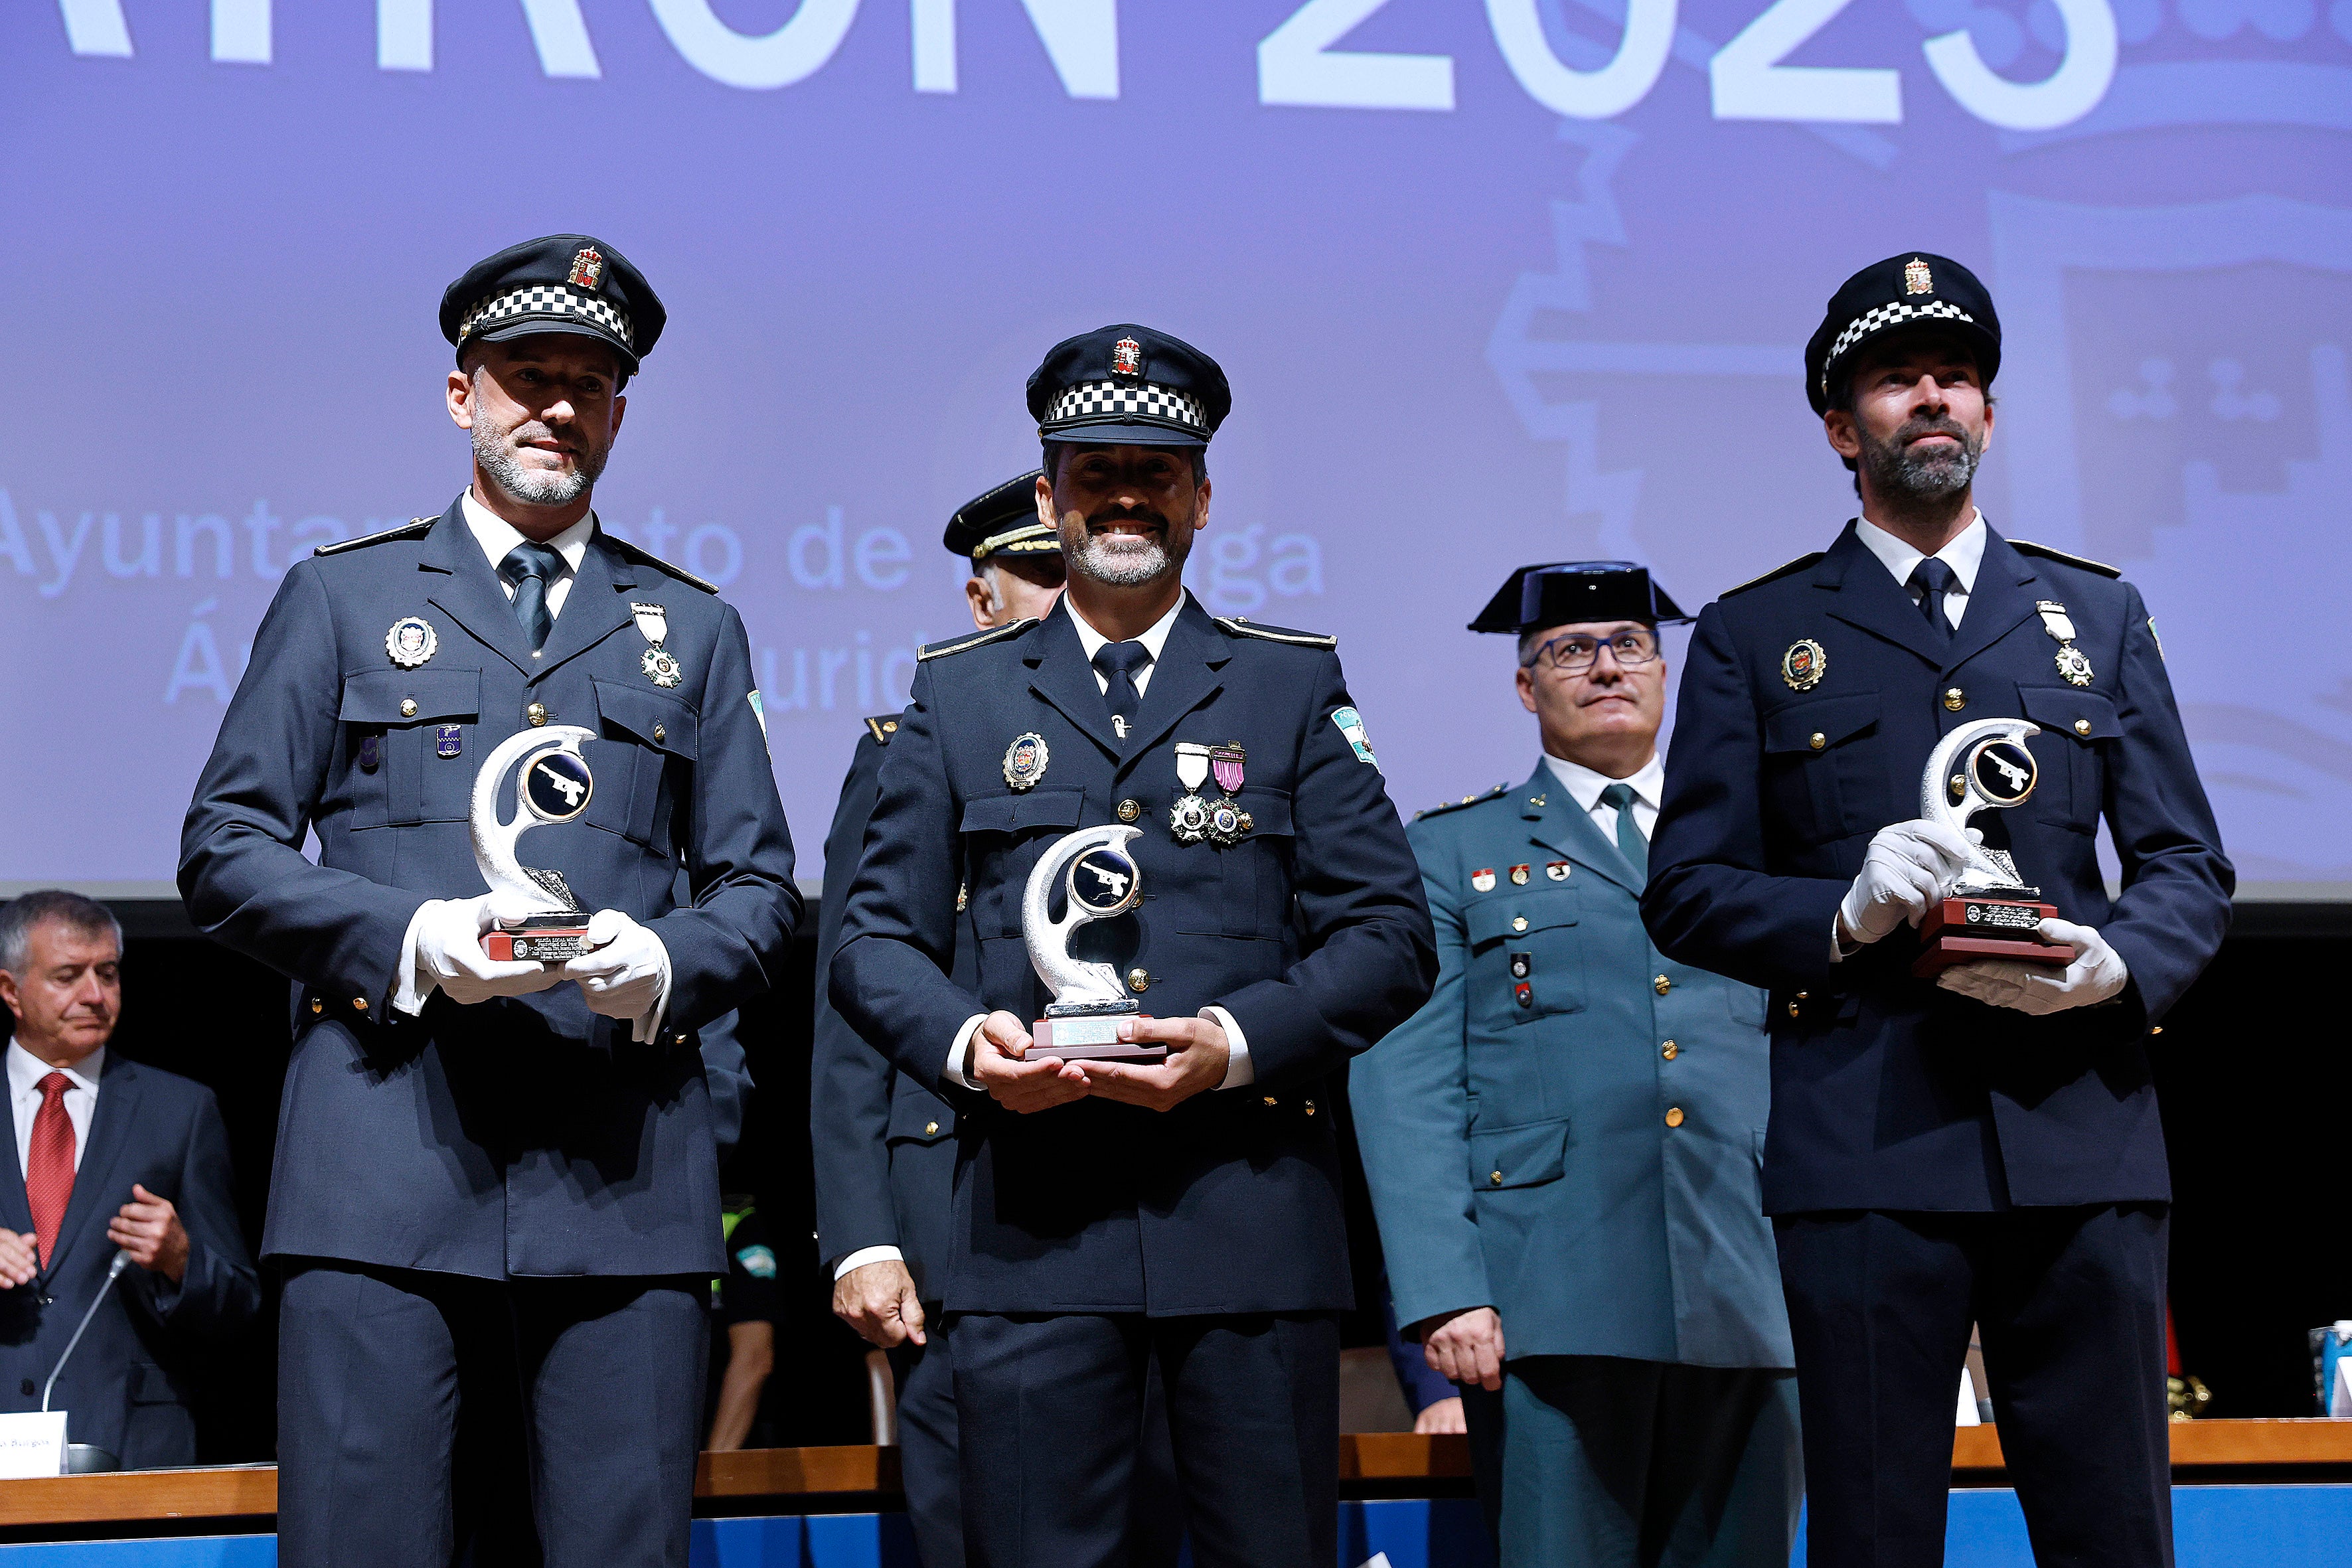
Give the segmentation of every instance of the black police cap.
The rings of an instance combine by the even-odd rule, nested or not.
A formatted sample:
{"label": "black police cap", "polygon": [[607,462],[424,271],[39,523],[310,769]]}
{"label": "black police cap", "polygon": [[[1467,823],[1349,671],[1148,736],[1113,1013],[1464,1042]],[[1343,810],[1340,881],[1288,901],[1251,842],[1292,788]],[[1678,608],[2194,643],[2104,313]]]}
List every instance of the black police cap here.
{"label": "black police cap", "polygon": [[667,311],[641,273],[611,245],[583,235],[556,235],[513,246],[473,265],[445,291],[440,310],[441,331],[460,353],[470,344],[544,332],[577,334],[604,342],[619,355],[625,374],[634,374],[666,326]]}
{"label": "black police cap", "polygon": [[1931,253],[1909,252],[1874,263],[1850,277],[1830,300],[1823,321],[1805,348],[1806,394],[1816,415],[1827,412],[1831,392],[1859,350],[1890,333],[1938,327],[1958,337],[1973,348],[1983,384],[1990,388],[2000,361],[2000,328],[1989,293],[1979,279],[1962,264]]}
{"label": "black police cap", "polygon": [[1179,339],[1139,325],[1126,322],[1066,340],[1053,348],[1027,382],[1027,405],[1044,440],[1112,445],[1206,446],[1230,410],[1232,395],[1223,372],[1211,357]]}
{"label": "black police cap", "polygon": [[1600,561],[1528,565],[1516,570],[1467,628],[1473,632],[1517,634],[1565,624],[1637,621],[1651,625],[1691,620],[1653,580],[1646,567],[1625,561]]}
{"label": "black police cap", "polygon": [[1027,557],[1061,554],[1056,528],[1038,519],[1034,486],[1043,469],[1033,469],[982,493],[957,510],[947,524],[942,542],[949,552],[976,563],[995,556]]}

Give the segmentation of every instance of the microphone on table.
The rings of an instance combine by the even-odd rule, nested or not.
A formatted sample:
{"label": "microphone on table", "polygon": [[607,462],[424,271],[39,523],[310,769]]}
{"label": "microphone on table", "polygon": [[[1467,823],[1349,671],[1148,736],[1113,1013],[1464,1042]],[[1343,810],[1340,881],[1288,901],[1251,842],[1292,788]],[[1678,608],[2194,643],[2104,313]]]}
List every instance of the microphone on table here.
{"label": "microphone on table", "polygon": [[100,1290],[94,1296],[44,1387],[41,1412],[47,1413],[54,1386],[109,1290],[132,1261],[128,1251],[118,1249]]}

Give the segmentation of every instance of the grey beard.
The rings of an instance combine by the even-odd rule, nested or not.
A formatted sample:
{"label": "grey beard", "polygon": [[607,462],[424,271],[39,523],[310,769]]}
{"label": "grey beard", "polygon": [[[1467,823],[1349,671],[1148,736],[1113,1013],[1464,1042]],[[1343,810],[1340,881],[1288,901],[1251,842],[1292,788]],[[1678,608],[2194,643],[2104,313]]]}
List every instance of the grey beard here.
{"label": "grey beard", "polygon": [[1864,458],[1874,488],[1884,492],[1923,502],[1939,500],[1965,491],[1970,485],[1981,457],[1981,447],[1962,437],[1960,451],[1953,455],[1915,458],[1897,442],[1864,444]]}
{"label": "grey beard", "polygon": [[517,501],[536,507],[568,505],[588,492],[601,473],[602,460],[588,456],[570,473],[525,468],[506,443],[510,432],[493,432],[478,420],[472,433],[475,460],[499,489]]}
{"label": "grey beard", "polygon": [[[1113,546],[1109,542],[1110,536],[1089,535],[1067,563],[1070,569],[1111,586],[1137,586],[1153,580],[1169,570],[1171,563],[1165,548],[1157,539],[1142,542],[1144,548]],[[1118,536],[1131,540],[1136,536]]]}

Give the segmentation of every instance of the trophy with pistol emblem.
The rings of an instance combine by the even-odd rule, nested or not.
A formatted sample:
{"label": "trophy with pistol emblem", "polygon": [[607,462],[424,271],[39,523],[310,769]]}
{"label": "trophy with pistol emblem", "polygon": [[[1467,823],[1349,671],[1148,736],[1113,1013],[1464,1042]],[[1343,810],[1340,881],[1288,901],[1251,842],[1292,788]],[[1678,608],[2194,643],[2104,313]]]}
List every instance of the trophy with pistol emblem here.
{"label": "trophy with pistol emblem", "polygon": [[[593,778],[580,748],[594,732],[578,726],[553,725],[520,731],[498,745],[481,765],[473,786],[470,814],[471,838],[478,868],[490,890],[510,892],[531,910],[520,923],[490,931],[482,938],[483,951],[495,962],[559,962],[585,954],[588,917],[558,871],[522,866],[515,851],[520,835],[536,826],[573,822],[585,812],[593,793]],[[498,810],[509,773],[515,773],[516,814],[501,822]]]}
{"label": "trophy with pistol emblem", "polygon": [[1932,906],[1919,926],[1923,947],[1912,973],[1928,978],[1955,964],[1992,957],[2063,967],[2076,956],[2072,945],[2046,941],[2038,933],[2041,921],[2059,915],[2054,906],[2040,901],[2040,889],[2023,884],[2011,854],[1969,839],[1969,818],[1981,809],[2021,806],[2032,795],[2039,775],[2035,758],[2023,742],[2041,730],[2024,720],[1997,718],[1960,725],[1943,737],[1929,757],[1922,783],[1921,816],[1950,827],[1969,844],[1969,858],[1946,895]]}
{"label": "trophy with pistol emblem", "polygon": [[[1139,906],[1142,897],[1141,872],[1125,847],[1140,833],[1133,826],[1109,825],[1073,832],[1049,847],[1028,877],[1023,900],[1024,938],[1034,968],[1055,996],[1033,1027],[1034,1055],[1062,1058],[1159,1062],[1168,1055],[1163,1044],[1119,1041],[1120,1021],[1145,1016],[1110,963],[1075,959],[1069,952],[1070,938],[1086,924],[1123,915]],[[1065,910],[1058,919],[1051,914],[1051,895],[1059,880]]]}

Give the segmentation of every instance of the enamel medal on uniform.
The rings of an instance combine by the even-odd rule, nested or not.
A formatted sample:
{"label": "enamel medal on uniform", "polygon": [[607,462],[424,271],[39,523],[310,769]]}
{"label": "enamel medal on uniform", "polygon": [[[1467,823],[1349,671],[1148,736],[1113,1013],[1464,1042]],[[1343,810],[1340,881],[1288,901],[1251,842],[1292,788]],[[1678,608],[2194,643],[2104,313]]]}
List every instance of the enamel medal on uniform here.
{"label": "enamel medal on uniform", "polygon": [[427,662],[437,651],[437,636],[433,626],[421,616],[407,616],[397,621],[388,629],[385,644],[388,655],[394,664],[404,668],[415,668]]}
{"label": "enamel medal on uniform", "polygon": [[1018,735],[1008,748],[1003,757],[1003,773],[1007,785],[1016,793],[1028,791],[1045,775],[1049,761],[1049,752],[1045,742],[1040,734],[1033,731]]}
{"label": "enamel medal on uniform", "polygon": [[1783,679],[1790,688],[1800,692],[1809,690],[1821,682],[1826,668],[1826,652],[1818,642],[1806,637],[1794,643],[1784,652],[1780,668]]}
{"label": "enamel medal on uniform", "polygon": [[1570,873],[1570,863],[1563,859],[1546,863],[1546,874],[1549,879],[1556,882],[1563,882],[1569,879]]}
{"label": "enamel medal on uniform", "polygon": [[1235,798],[1244,781],[1245,750],[1238,742],[1212,745],[1207,752],[1215,781],[1225,797],[1210,807],[1209,826],[1211,837],[1222,848],[1235,845],[1254,828],[1254,820]]}
{"label": "enamel medal on uniform", "polygon": [[1481,893],[1491,891],[1496,885],[1496,873],[1492,868],[1475,869],[1472,874],[1471,880],[1474,889]]}
{"label": "enamel medal on uniform", "polygon": [[1210,807],[1197,793],[1209,776],[1212,753],[1209,746],[1191,742],[1177,742],[1173,748],[1179,782],[1184,794],[1171,805],[1170,818],[1171,835],[1179,844],[1196,844],[1209,837],[1211,829]]}
{"label": "enamel medal on uniform", "polygon": [[1511,883],[1516,886],[1524,886],[1528,884],[1530,875],[1530,867],[1526,864],[1511,866],[1508,873]]}
{"label": "enamel medal on uniform", "polygon": [[632,602],[630,607],[636,626],[649,645],[641,658],[641,668],[657,688],[671,689],[677,687],[682,680],[682,665],[663,645],[667,636],[666,608],[658,604]]}
{"label": "enamel medal on uniform", "polygon": [[2069,684],[2078,687],[2088,687],[2095,679],[2095,673],[2086,657],[2074,646],[2077,632],[2063,604],[2055,601],[2041,600],[2036,602],[2036,609],[2049,636],[2061,644],[2053,658],[2058,671]]}

